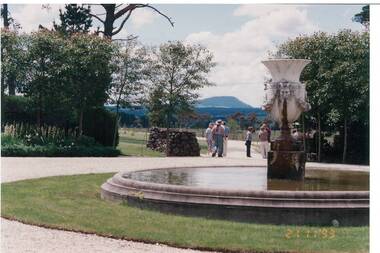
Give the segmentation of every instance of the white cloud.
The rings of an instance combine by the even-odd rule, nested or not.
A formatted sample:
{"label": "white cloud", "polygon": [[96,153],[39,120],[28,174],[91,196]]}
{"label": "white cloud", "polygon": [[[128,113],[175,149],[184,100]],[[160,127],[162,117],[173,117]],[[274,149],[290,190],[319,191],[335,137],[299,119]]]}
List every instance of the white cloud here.
{"label": "white cloud", "polygon": [[11,15],[16,21],[16,22],[20,24],[23,32],[37,31],[40,24],[47,28],[52,28],[53,24],[53,21],[59,21],[59,8],[64,8],[64,5],[53,4],[49,5],[49,8],[43,8],[41,4],[28,4],[26,5],[12,5],[10,9]]}
{"label": "white cloud", "polygon": [[253,18],[246,22],[238,29],[232,32],[221,34],[214,34],[210,32],[202,32],[190,34],[186,39],[186,43],[199,43],[205,45],[214,55],[214,59],[218,64],[214,69],[210,75],[210,80],[217,84],[217,86],[205,88],[201,93],[205,96],[230,95],[235,96],[254,106],[260,106],[263,100],[263,84],[264,78],[268,73],[261,61],[268,57],[268,51],[275,50],[276,43],[281,42],[288,38],[305,33],[310,33],[318,28],[308,19],[306,8],[291,6],[282,6],[244,5],[239,7],[234,11],[233,15],[238,16],[248,16]]}
{"label": "white cloud", "polygon": [[244,4],[246,5],[241,5],[237,8],[235,10],[233,13],[234,16],[245,16],[254,17],[263,16],[267,15],[276,11],[280,11],[283,13],[291,11],[293,11],[296,9],[301,9],[302,7],[303,6],[295,5],[260,5]]}
{"label": "white cloud", "polygon": [[138,9],[134,10],[131,16],[131,21],[132,25],[136,28],[140,28],[145,25],[153,23],[156,18],[155,12],[154,14],[153,11],[145,8],[141,8],[143,9]]}

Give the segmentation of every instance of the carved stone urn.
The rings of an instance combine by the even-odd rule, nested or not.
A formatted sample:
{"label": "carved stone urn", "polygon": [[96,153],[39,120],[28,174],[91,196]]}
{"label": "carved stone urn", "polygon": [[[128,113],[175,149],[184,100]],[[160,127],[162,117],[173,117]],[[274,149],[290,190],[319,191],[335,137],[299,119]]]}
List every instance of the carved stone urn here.
{"label": "carved stone urn", "polygon": [[310,109],[310,105],[307,101],[307,97],[305,85],[299,82],[300,75],[305,66],[310,63],[310,60],[302,59],[269,59],[262,62],[269,70],[272,76],[271,80],[265,83],[265,91],[266,91],[263,109],[270,113],[272,119],[276,121],[279,125],[281,130],[280,136],[271,143],[271,150],[268,154],[268,166],[267,173],[268,179],[273,178],[282,179],[303,180],[305,172],[305,153],[301,151],[301,147],[297,141],[291,136],[289,125],[298,119],[301,113]]}

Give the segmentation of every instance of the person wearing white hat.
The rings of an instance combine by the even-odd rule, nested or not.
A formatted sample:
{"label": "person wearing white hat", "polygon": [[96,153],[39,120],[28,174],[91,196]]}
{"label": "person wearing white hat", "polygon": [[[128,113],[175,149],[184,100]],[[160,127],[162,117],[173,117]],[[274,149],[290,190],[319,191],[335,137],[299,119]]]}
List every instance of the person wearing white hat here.
{"label": "person wearing white hat", "polygon": [[215,125],[212,130],[212,135],[214,140],[215,148],[212,155],[214,158],[218,153],[218,157],[223,157],[223,146],[225,131],[224,127],[222,124],[222,120],[217,120]]}

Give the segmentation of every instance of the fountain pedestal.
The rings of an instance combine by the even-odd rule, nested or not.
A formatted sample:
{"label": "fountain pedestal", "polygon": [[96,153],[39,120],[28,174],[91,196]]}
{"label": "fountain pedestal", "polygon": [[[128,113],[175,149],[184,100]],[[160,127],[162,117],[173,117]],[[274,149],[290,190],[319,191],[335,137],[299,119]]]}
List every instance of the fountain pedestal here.
{"label": "fountain pedestal", "polygon": [[305,167],[306,157],[305,152],[301,151],[301,145],[294,140],[291,136],[289,131],[282,132],[282,135],[277,139],[271,143],[271,151],[268,152],[267,169],[267,178],[285,179],[300,180],[304,179],[305,171]]}
{"label": "fountain pedestal", "polygon": [[270,71],[273,79],[266,84],[266,93],[265,102],[263,108],[270,113],[273,119],[280,125],[281,133],[279,137],[271,143],[271,150],[268,154],[267,176],[268,178],[300,180],[304,180],[306,158],[305,153],[301,150],[301,146],[291,135],[289,125],[299,118],[302,112],[308,110],[310,106],[307,101],[305,85],[299,82],[299,77],[303,69],[310,61],[301,59],[274,59],[262,62]]}

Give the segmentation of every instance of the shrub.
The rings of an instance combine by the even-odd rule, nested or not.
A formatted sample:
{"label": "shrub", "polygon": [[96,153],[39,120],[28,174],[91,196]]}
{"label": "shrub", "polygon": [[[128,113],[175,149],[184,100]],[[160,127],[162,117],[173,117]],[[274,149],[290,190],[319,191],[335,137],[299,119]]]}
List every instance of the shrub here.
{"label": "shrub", "polygon": [[[105,146],[112,146],[113,142],[113,138],[115,129],[115,125],[116,117],[115,113],[110,112],[102,107],[98,107],[85,112],[83,128],[83,133],[84,135],[93,137],[96,141]],[[116,146],[118,143],[119,136],[117,132]]]}
{"label": "shrub", "polygon": [[2,99],[2,110],[1,108],[2,114],[2,122],[3,124],[7,123],[20,122],[31,123],[35,123],[35,114],[34,110],[31,106],[31,99],[28,98],[23,96],[3,96]]}
{"label": "shrub", "polygon": [[43,125],[44,126],[38,127],[37,125],[25,123],[16,123],[14,124],[6,124],[4,127],[4,136],[10,136],[22,140],[24,144],[31,145],[45,145],[51,143],[57,144],[61,143],[65,144],[68,140],[71,144],[75,138],[75,129],[69,129],[67,130],[59,127]]}
{"label": "shrub", "polygon": [[[8,96],[6,95],[2,97],[2,125],[6,124],[25,123],[35,125],[37,122],[37,110],[35,106],[35,102],[29,97],[21,96]],[[76,123],[76,119],[74,113],[70,111],[65,111],[65,108],[54,108],[52,107],[48,110],[44,110],[42,114],[42,121],[48,125],[60,126],[58,127],[63,128],[71,128],[75,127]]]}
{"label": "shrub", "polygon": [[[34,135],[38,132],[40,136],[35,140],[37,145],[42,145],[45,140],[41,139],[41,136],[49,136],[54,133],[54,136],[59,135],[66,138],[71,136],[75,136],[77,132],[75,126],[77,125],[75,113],[70,114],[68,113],[52,111],[52,110],[44,112],[43,119],[46,124],[43,124],[37,131],[36,122],[36,111],[30,98],[22,96],[4,96],[2,103],[2,131],[6,131],[4,128],[13,124],[15,133],[11,132],[13,136],[18,136],[22,135],[23,139],[27,134]],[[102,107],[97,107],[86,111],[84,117],[83,134],[94,138],[99,143],[105,146],[112,146],[115,126],[116,115]],[[118,144],[118,132],[117,134],[116,144]]]}
{"label": "shrub", "polygon": [[[369,165],[369,147],[370,149],[369,140],[369,127],[360,122],[352,122],[349,126],[348,130],[347,149],[347,155],[346,162],[354,164],[362,164]],[[344,132],[343,126],[340,130],[340,134],[334,136],[332,151],[328,155],[335,157],[337,161],[335,162],[340,162],[342,158],[344,138],[343,132]]]}
{"label": "shrub", "polygon": [[120,151],[111,147],[105,147],[96,142],[94,138],[86,136],[82,136],[77,138],[73,137],[65,138],[54,138],[54,136],[42,136],[37,133],[34,135],[29,134],[25,135],[25,138],[20,138],[24,135],[17,136],[17,128],[13,125],[7,125],[5,129],[8,131],[1,135],[1,156],[22,157],[26,156],[31,157],[74,157],[93,156],[104,157],[112,157],[120,155]]}
{"label": "shrub", "polygon": [[75,144],[79,146],[91,147],[94,146],[100,146],[100,145],[93,137],[85,136],[87,135],[82,135],[75,140]]}
{"label": "shrub", "polygon": [[11,136],[9,135],[2,134],[1,137],[1,146],[6,146],[22,144],[22,140]]}
{"label": "shrub", "polygon": [[42,146],[37,145],[33,146],[28,146],[24,144],[16,144],[14,145],[2,145],[1,152],[1,156],[12,157],[115,157],[120,155],[120,151],[116,149],[110,147],[96,146],[92,147],[80,146],[67,146],[59,147],[53,144]]}

